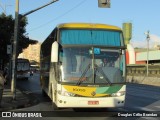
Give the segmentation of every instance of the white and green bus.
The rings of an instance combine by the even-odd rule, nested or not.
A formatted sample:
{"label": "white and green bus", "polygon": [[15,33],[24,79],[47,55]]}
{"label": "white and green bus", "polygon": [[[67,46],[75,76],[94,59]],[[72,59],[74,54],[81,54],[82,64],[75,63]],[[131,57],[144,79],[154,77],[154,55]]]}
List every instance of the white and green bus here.
{"label": "white and green bus", "polygon": [[101,108],[116,107],[120,107],[124,106],[125,101],[126,87],[125,78],[126,80],[126,73],[125,50],[125,46],[122,31],[119,27],[109,25],[101,24],[79,23],[67,23],[65,24],[61,24],[56,27],[42,44],[41,47],[41,86],[43,91],[50,97],[54,104],[56,108]]}

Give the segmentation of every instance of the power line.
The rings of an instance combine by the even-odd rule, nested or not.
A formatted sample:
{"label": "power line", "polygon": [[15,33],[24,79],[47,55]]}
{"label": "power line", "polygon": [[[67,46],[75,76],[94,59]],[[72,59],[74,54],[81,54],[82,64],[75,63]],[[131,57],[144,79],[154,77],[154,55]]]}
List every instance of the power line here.
{"label": "power line", "polygon": [[0,6],[2,9],[5,15],[8,13],[6,13],[6,9],[8,6],[12,6],[13,5],[3,4],[2,4],[0,0]]}
{"label": "power line", "polygon": [[42,27],[47,25],[48,24],[49,24],[54,21],[66,15],[72,11],[73,10],[80,6],[85,2],[87,1],[85,0],[83,0],[75,6],[64,13],[53,19],[49,21],[48,22],[41,25],[30,30],[28,31],[33,31],[38,29]]}

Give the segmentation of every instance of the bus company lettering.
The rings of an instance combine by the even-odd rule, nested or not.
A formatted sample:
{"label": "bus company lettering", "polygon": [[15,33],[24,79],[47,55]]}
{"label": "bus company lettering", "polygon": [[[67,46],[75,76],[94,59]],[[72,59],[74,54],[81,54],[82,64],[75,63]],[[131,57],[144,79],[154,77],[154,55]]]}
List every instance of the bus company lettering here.
{"label": "bus company lettering", "polygon": [[78,88],[73,88],[73,91],[85,92],[87,90]]}

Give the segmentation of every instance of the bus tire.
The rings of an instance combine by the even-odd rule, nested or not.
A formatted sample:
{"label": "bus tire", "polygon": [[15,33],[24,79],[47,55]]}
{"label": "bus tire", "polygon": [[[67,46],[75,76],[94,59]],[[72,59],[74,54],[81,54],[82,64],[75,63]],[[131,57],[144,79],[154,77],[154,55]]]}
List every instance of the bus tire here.
{"label": "bus tire", "polygon": [[26,77],[25,80],[28,80],[30,78]]}
{"label": "bus tire", "polygon": [[52,106],[54,110],[60,110],[60,109],[59,106],[58,108],[56,104],[52,102]]}
{"label": "bus tire", "polygon": [[42,89],[42,96],[44,97],[48,96],[46,92]]}

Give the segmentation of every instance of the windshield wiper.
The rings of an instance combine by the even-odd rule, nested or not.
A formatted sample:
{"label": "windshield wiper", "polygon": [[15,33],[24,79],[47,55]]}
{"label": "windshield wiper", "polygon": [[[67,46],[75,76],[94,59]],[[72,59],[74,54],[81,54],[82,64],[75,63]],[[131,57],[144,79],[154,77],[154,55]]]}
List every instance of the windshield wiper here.
{"label": "windshield wiper", "polygon": [[[99,71],[111,87],[112,84],[106,75],[105,75],[105,73],[103,72],[102,68],[98,67],[98,65],[97,64],[94,64],[97,69],[96,69],[96,71]],[[88,65],[82,74],[76,85],[80,85],[83,82],[83,79],[89,69],[90,68],[91,64],[88,64]],[[96,72],[94,73],[95,74]],[[95,76],[94,77],[95,77]],[[95,78],[94,79],[95,79]]]}
{"label": "windshield wiper", "polygon": [[97,69],[102,75],[111,87],[112,84],[108,78],[105,74],[101,67],[98,67],[98,65],[96,63],[95,66]]}
{"label": "windshield wiper", "polygon": [[89,69],[91,64],[88,64],[88,65],[82,74],[76,85],[80,85],[83,81],[83,78],[86,74]]}

